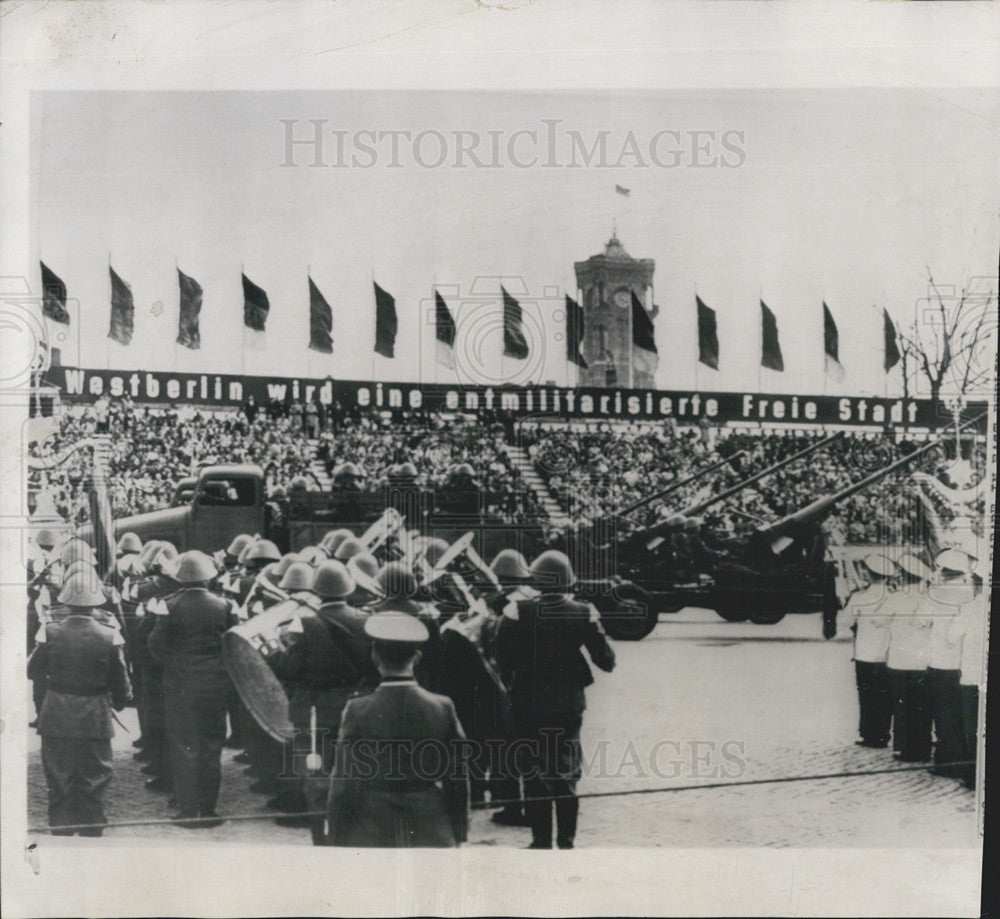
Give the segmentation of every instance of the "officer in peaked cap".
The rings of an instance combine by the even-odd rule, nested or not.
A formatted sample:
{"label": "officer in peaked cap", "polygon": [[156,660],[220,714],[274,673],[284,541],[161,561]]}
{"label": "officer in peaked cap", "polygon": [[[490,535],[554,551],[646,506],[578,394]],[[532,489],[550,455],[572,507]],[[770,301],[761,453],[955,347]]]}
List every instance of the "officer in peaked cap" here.
{"label": "officer in peaked cap", "polygon": [[[323,770],[328,769],[332,760],[332,746],[339,728],[344,705],[352,693],[377,683],[377,674],[368,652],[368,643],[364,630],[367,614],[349,605],[346,600],[355,590],[354,580],[344,564],[336,559],[321,563],[315,572],[311,589],[321,601],[312,615],[301,619],[301,632],[288,634],[286,646],[272,655],[269,661],[274,672],[285,684],[289,699],[289,716],[295,729],[294,743],[297,750],[304,752],[310,749],[311,710],[315,709],[318,749],[323,759]],[[311,796],[311,786],[307,783],[304,788],[308,800]]]}
{"label": "officer in peaked cap", "polygon": [[[455,847],[467,839],[467,808],[468,788],[463,753],[464,733],[451,699],[421,689],[414,677],[414,667],[429,636],[425,625],[405,612],[384,611],[370,617],[365,624],[365,632],[372,642],[372,656],[381,678],[378,687],[369,694],[351,699],[345,707],[337,743],[327,805],[329,844],[347,847]],[[438,754],[433,763],[418,754],[421,749],[432,746]],[[357,759],[363,745],[375,754],[364,763]]]}
{"label": "officer in peaked cap", "polygon": [[897,562],[900,574],[897,588],[885,604],[891,614],[889,647],[887,661],[893,693],[893,739],[896,758],[906,762],[921,762],[928,759],[931,751],[931,714],[928,677],[930,658],[933,609],[927,591],[933,572],[920,558],[911,553],[904,553]]}
{"label": "officer in peaked cap", "polygon": [[962,608],[972,601],[974,596],[971,573],[974,560],[966,551],[953,547],[939,552],[935,559],[937,578],[927,592],[933,614],[930,631],[930,654],[927,678],[933,728],[935,739],[933,773],[960,779],[963,771],[962,763],[968,758],[963,730],[961,690],[962,635],[958,626]]}
{"label": "officer in peaked cap", "polygon": [[593,683],[593,676],[580,648],[586,648],[594,664],[609,673],[615,666],[615,657],[594,610],[571,596],[576,577],[569,559],[561,552],[550,550],[542,553],[530,566],[538,598],[517,603],[516,620],[509,617],[497,637],[497,655],[502,671],[511,675],[511,699],[519,738],[538,754],[524,769],[526,805],[524,810],[533,830],[531,848],[552,848],[552,808],[555,803],[558,847],[572,849],[576,832],[579,804],[574,792],[581,773],[580,731],[585,704],[585,687]]}
{"label": "officer in peaked cap", "polygon": [[194,828],[217,825],[216,805],[221,781],[220,755],[226,732],[226,702],[232,686],[222,662],[222,635],[238,621],[234,603],[209,592],[208,585],[218,571],[213,560],[203,552],[192,550],[182,554],[174,576],[181,588],[165,601],[149,639],[149,647],[154,657],[162,664],[167,734],[169,740],[175,796],[179,810],[178,819],[200,818],[198,822],[181,825]]}
{"label": "officer in peaked cap", "polygon": [[859,705],[859,747],[886,748],[890,736],[892,715],[892,691],[886,662],[888,653],[890,616],[884,611],[885,602],[890,595],[890,581],[898,575],[897,566],[891,559],[881,553],[874,553],[865,557],[862,562],[868,581],[867,586],[851,595],[844,611],[843,625],[854,632],[854,663]]}
{"label": "officer in peaked cap", "polygon": [[[94,827],[80,831],[80,835],[100,836],[105,819],[102,795],[113,776],[111,740],[113,733],[111,709],[120,711],[127,705],[131,691],[122,650],[124,640],[118,631],[99,623],[91,613],[106,600],[97,577],[81,572],[69,579],[59,594],[59,602],[67,607],[68,615],[40,627],[28,666],[29,679],[45,684],[46,692],[37,727],[42,738],[42,758],[49,794],[49,824],[53,827],[90,824]],[[72,835],[73,831],[54,829],[57,835]]]}

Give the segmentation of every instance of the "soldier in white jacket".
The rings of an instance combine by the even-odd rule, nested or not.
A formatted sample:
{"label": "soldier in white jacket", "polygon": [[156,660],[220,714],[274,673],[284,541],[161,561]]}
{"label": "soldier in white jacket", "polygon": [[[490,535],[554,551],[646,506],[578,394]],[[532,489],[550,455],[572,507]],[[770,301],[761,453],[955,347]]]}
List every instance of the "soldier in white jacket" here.
{"label": "soldier in white jacket", "polygon": [[[974,586],[972,599],[963,605],[957,618],[952,621],[950,630],[953,637],[961,642],[959,691],[960,695],[963,732],[963,746],[966,761],[971,761],[959,770],[963,784],[968,788],[974,788],[976,783],[976,761],[978,753],[979,721],[979,693],[985,682],[986,639],[991,595],[989,587],[984,588],[982,581],[974,572],[973,580]],[[979,562],[978,571],[986,570],[986,566]]]}
{"label": "soldier in white jacket", "polygon": [[886,602],[891,594],[889,580],[898,576],[897,565],[883,554],[873,554],[866,557],[862,562],[869,581],[868,585],[852,594],[847,603],[841,622],[854,632],[854,661],[859,704],[859,739],[855,743],[860,746],[875,748],[886,748],[890,735],[892,716],[892,692],[886,663],[889,645],[889,627],[891,612],[885,612]]}
{"label": "soldier in white jacket", "polygon": [[933,573],[929,567],[915,555],[905,554],[898,561],[901,576],[898,588],[886,602],[886,612],[891,612],[890,639],[887,660],[893,692],[893,735],[896,758],[903,762],[921,762],[929,759],[931,748],[931,720],[927,672],[930,660],[930,631],[932,615],[927,589]]}
{"label": "soldier in white jacket", "polygon": [[938,576],[927,592],[932,603],[931,644],[928,674],[928,686],[935,740],[933,774],[959,778],[960,763],[966,759],[962,720],[960,691],[961,639],[953,628],[962,608],[972,600],[971,557],[958,548],[948,548],[939,553],[935,561]]}

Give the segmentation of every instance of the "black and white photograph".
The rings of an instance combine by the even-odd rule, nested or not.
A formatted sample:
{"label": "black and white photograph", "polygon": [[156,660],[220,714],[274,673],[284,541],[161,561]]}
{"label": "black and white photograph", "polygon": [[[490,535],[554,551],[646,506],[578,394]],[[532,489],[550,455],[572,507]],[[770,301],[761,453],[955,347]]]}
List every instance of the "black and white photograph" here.
{"label": "black and white photograph", "polygon": [[[335,4],[13,4],[1,10],[15,40],[4,56],[20,143],[5,145],[8,254],[3,259],[3,798],[5,902],[10,915],[570,915],[980,915],[987,808],[987,667],[994,553],[1000,110],[995,4],[851,3],[873,32],[822,39],[836,13],[759,4]],[[905,41],[939,36],[942,47],[876,63],[851,43]],[[672,80],[671,48],[709,75]],[[759,46],[762,34],[777,47],[770,77]],[[714,74],[712,47],[728,49]]]}

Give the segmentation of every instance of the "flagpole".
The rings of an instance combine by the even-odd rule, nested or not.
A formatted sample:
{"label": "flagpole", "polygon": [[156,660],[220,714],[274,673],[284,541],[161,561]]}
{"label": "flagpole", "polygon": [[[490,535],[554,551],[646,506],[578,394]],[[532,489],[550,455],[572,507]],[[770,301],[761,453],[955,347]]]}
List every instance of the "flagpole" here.
{"label": "flagpole", "polygon": [[[247,332],[245,322],[245,317],[244,315],[243,334],[241,340],[241,376],[246,378],[246,363],[245,359],[246,343],[246,336]],[[241,259],[241,294],[243,291],[243,280],[245,276],[245,263]]]}
{"label": "flagpole", "polygon": [[[434,354],[432,358],[434,367],[434,381],[436,386],[439,382],[439,372],[437,354],[438,345],[437,336],[437,301],[436,278],[436,270],[432,274],[432,294],[434,302],[435,315],[434,328],[435,332],[434,343]],[[454,362],[454,348],[457,343],[457,331],[456,334],[456,340],[452,344],[453,353],[452,356]]]}
{"label": "flagpole", "polygon": [[[178,371],[177,370],[178,356],[176,335],[173,342],[173,358],[174,372]],[[178,290],[180,295],[179,274],[179,262],[178,257],[175,252],[175,278],[178,283]],[[180,322],[180,315],[177,321]]]}
{"label": "flagpole", "polygon": [[[823,353],[824,357],[823,368],[824,396],[828,396],[828,379],[829,375],[827,371],[826,335],[825,327],[826,319],[825,290],[824,292],[822,302],[824,306],[823,319]],[[839,358],[839,350],[838,352],[838,360]]]}
{"label": "flagpole", "polygon": [[758,396],[762,390],[763,349],[763,315],[762,286],[759,284],[758,307],[757,313],[758,335],[759,343],[758,354],[759,354],[757,367],[758,383]]}
{"label": "flagpole", "polygon": [[[312,350],[311,346],[312,342],[312,304],[310,295],[309,304],[309,314],[310,340],[307,350],[307,372],[310,379],[313,377],[312,362]],[[311,280],[311,266],[307,263],[307,293],[311,293],[309,283]]]}
{"label": "flagpole", "polygon": [[699,352],[696,356],[695,361],[695,369],[694,373],[695,381],[695,391],[700,393],[699,384],[700,345],[700,331],[697,327],[698,319],[698,301],[697,286],[695,283],[696,311],[696,342],[699,347]]}
{"label": "flagpole", "polygon": [[[109,250],[108,255],[108,287],[109,305],[113,312],[113,291],[111,279],[111,253]],[[110,332],[106,340],[106,370],[110,370]]]}
{"label": "flagpole", "polygon": [[[377,295],[375,289],[374,269],[373,268],[371,273],[372,281],[372,294],[376,301],[376,339],[377,341],[378,325],[378,304]],[[375,349],[373,343],[371,354],[371,382],[374,390],[375,376]]]}

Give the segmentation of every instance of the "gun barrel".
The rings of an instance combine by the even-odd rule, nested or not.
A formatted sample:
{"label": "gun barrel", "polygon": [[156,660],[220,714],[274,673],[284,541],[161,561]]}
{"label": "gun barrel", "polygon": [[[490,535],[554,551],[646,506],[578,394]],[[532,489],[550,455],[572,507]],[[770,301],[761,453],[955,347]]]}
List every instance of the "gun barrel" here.
{"label": "gun barrel", "polygon": [[733,461],[745,454],[747,450],[741,450],[729,456],[725,457],[694,473],[681,481],[674,482],[662,490],[639,500],[621,510],[618,515],[624,516],[693,482],[724,465]]}
{"label": "gun barrel", "polygon": [[[771,532],[789,524],[800,523],[826,515],[835,504],[865,489],[886,476],[907,465],[934,448],[948,435],[941,435],[907,455],[874,472],[837,492],[817,499],[805,507],[768,526],[766,531]],[[979,423],[987,415],[984,413],[960,425],[959,430]]]}
{"label": "gun barrel", "polygon": [[841,431],[835,433],[815,442],[802,450],[759,472],[726,490],[693,505],[681,512],[685,516],[694,515],[740,491],[750,485],[829,444],[843,436]]}

